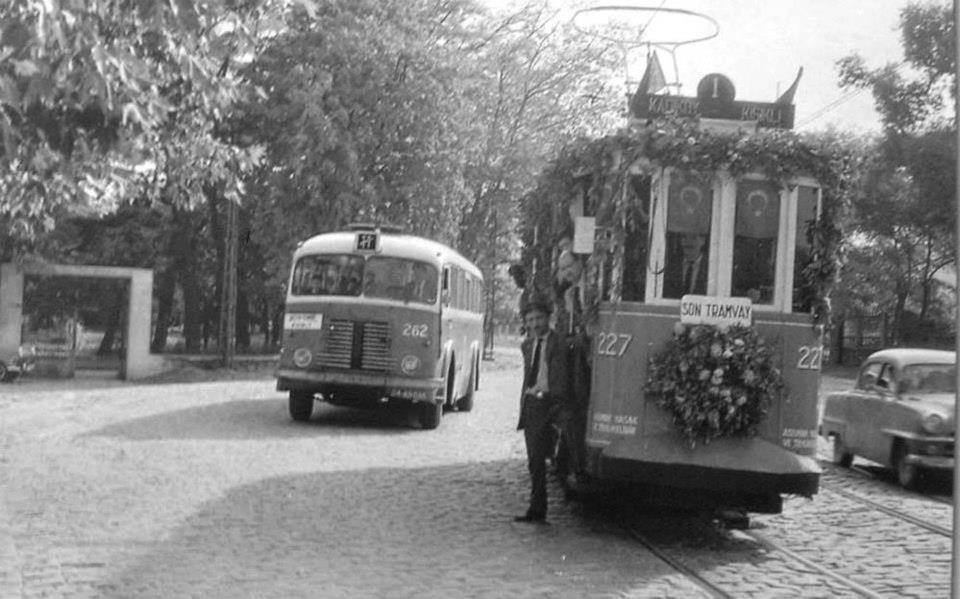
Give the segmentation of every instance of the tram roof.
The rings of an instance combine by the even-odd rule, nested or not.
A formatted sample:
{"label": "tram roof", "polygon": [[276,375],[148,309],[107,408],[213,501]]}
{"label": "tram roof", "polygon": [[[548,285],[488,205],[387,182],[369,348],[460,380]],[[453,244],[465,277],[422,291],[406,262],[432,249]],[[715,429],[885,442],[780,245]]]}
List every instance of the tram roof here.
{"label": "tram roof", "polygon": [[[454,249],[436,241],[417,236],[381,230],[379,232],[379,251],[369,253],[373,255],[385,255],[425,261],[433,263],[439,260],[454,263],[482,279],[482,273],[478,267]],[[333,232],[316,235],[302,242],[295,252],[295,258],[308,254],[327,253],[356,253],[355,248],[357,233],[370,231],[351,230]]]}

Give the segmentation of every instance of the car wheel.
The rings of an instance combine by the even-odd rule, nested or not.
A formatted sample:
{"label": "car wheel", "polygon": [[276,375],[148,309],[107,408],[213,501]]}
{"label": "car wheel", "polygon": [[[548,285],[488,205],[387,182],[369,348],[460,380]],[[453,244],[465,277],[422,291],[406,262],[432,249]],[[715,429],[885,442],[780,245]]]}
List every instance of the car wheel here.
{"label": "car wheel", "polygon": [[418,420],[421,427],[428,430],[435,429],[438,427],[442,417],[443,409],[443,402],[422,402],[417,405],[418,411]]}
{"label": "car wheel", "polygon": [[474,368],[471,373],[466,394],[457,401],[457,410],[463,412],[468,412],[472,410],[474,401],[474,396],[476,384],[476,369]]}
{"label": "car wheel", "polygon": [[296,421],[308,421],[312,414],[314,403],[314,396],[313,392],[298,390],[290,390],[288,406],[291,418]]}
{"label": "car wheel", "polygon": [[849,468],[852,464],[855,455],[848,449],[840,435],[833,435],[833,463],[843,468]]}
{"label": "car wheel", "polygon": [[3,382],[7,380],[9,372],[7,366],[2,362],[0,362],[0,382]]}
{"label": "car wheel", "polygon": [[917,466],[907,461],[907,452],[905,447],[902,443],[898,443],[894,450],[892,464],[894,468],[898,482],[903,488],[911,490],[916,489],[919,478],[919,470]]}

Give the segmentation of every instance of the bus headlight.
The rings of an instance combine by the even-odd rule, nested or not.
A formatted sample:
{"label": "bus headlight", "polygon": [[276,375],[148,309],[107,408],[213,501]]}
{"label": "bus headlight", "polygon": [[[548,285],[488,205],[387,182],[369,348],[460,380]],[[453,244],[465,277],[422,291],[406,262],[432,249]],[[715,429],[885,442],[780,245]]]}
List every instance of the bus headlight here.
{"label": "bus headlight", "polygon": [[312,359],[312,352],[307,348],[302,348],[302,347],[295,350],[293,356],[293,361],[296,366],[303,368],[309,365]]}
{"label": "bus headlight", "polygon": [[930,434],[937,434],[942,431],[944,420],[939,414],[929,414],[922,420],[922,427],[924,431]]}
{"label": "bus headlight", "polygon": [[413,355],[405,355],[401,361],[401,369],[404,373],[409,374],[415,373],[420,366],[420,360],[417,356]]}

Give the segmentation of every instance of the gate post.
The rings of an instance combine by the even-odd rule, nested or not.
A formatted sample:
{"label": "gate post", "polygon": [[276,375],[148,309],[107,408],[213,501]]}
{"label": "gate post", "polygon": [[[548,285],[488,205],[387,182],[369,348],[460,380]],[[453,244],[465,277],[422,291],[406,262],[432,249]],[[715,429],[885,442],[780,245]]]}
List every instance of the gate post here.
{"label": "gate post", "polygon": [[0,355],[16,355],[21,342],[22,326],[22,309],[24,278],[23,272],[13,263],[0,264]]}

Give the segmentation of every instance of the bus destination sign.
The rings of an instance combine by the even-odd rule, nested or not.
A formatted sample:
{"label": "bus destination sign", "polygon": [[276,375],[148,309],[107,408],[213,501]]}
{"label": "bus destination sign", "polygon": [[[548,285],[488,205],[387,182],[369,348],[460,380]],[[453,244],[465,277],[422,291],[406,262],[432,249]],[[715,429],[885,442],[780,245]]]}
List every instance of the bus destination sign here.
{"label": "bus destination sign", "polygon": [[379,234],[376,232],[359,232],[356,236],[356,243],[355,247],[356,251],[365,252],[376,252],[379,248]]}

